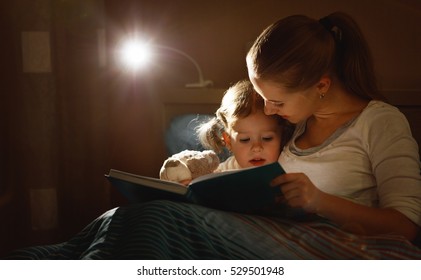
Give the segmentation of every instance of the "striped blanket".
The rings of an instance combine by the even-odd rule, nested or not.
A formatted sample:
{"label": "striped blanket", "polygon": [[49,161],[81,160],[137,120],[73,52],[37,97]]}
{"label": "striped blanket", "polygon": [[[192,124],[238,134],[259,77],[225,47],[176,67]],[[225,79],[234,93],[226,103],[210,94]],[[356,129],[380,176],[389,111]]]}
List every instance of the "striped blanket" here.
{"label": "striped blanket", "polygon": [[401,237],[393,235],[364,236],[347,233],[326,220],[297,221],[293,220],[225,212],[194,205],[161,200],[115,208],[103,214],[70,240],[60,244],[32,247],[15,251],[8,259],[198,259],[356,259],[421,259],[421,249]]}

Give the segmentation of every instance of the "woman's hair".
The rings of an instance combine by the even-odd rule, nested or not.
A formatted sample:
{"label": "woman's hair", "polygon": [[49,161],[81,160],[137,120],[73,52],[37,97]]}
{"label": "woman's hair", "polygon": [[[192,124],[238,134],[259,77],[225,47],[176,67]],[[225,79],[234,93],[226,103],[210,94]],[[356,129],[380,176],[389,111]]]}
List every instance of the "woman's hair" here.
{"label": "woman's hair", "polygon": [[288,88],[292,91],[305,89],[315,84],[326,74],[338,79],[344,88],[348,91],[367,100],[376,99],[384,99],[382,95],[378,92],[372,59],[367,43],[360,29],[354,20],[346,14],[339,12],[335,12],[319,20],[312,19],[303,15],[294,15],[280,20],[266,28],[253,44],[247,56],[248,67],[258,79],[269,80],[280,84]]}
{"label": "woman's hair", "polygon": [[[229,88],[225,93],[220,106],[213,118],[199,126],[197,130],[199,139],[203,146],[217,152],[221,152],[225,146],[222,136],[222,133],[231,129],[235,124],[237,120],[242,119],[258,111],[264,111],[264,100],[254,89],[250,81],[246,80],[242,80]],[[285,120],[276,115],[268,116],[278,119],[280,125],[284,131]],[[291,134],[288,129],[288,132],[282,132],[282,143],[287,141],[286,137]]]}

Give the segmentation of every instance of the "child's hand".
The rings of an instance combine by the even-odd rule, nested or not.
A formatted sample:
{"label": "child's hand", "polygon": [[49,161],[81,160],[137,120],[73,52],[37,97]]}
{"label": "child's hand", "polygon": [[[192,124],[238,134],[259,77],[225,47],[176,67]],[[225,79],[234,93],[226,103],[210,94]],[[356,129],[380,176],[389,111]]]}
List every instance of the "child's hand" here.
{"label": "child's hand", "polygon": [[184,186],[188,186],[192,180],[188,179],[186,180],[180,181],[178,182],[184,185]]}

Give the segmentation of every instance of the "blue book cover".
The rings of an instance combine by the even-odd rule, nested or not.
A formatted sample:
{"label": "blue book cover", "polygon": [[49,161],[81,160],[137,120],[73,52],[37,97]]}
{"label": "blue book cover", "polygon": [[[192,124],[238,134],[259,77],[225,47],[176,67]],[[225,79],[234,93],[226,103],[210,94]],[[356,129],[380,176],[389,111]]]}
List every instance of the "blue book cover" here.
{"label": "blue book cover", "polygon": [[256,214],[270,214],[286,216],[296,216],[302,211],[298,209],[290,209],[284,205],[276,204],[276,200],[281,196],[280,187],[270,187],[270,182],[276,177],[286,172],[277,161],[267,165],[217,173],[208,174],[195,179],[187,186],[174,182],[167,181],[156,178],[137,175],[113,169],[112,168],[106,177],[131,203],[145,202],[150,200],[165,199],[180,201],[198,204],[206,207],[229,211]]}

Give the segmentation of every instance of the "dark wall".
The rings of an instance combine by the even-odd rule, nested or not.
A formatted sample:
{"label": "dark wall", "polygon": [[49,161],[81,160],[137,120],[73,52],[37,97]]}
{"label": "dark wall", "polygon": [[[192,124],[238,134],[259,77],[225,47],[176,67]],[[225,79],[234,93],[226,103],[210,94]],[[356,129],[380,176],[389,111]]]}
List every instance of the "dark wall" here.
{"label": "dark wall", "polygon": [[22,229],[27,217],[23,213],[26,206],[26,198],[23,194],[19,200],[16,196],[24,193],[24,187],[14,175],[15,171],[19,173],[19,166],[16,166],[14,159],[17,151],[17,147],[12,145],[16,139],[13,134],[14,130],[13,110],[19,110],[19,97],[17,96],[19,83],[18,74],[18,45],[16,45],[16,29],[14,25],[14,19],[11,14],[5,12],[11,10],[11,2],[7,1],[1,4],[0,9],[0,34],[3,43],[0,48],[0,73],[2,80],[0,94],[0,129],[1,133],[0,140],[0,212],[0,253],[4,252],[22,244],[25,235]]}

